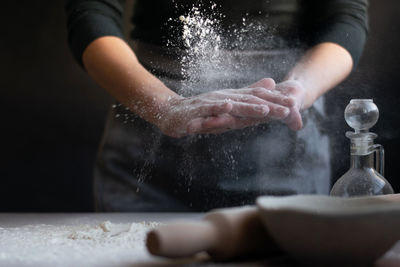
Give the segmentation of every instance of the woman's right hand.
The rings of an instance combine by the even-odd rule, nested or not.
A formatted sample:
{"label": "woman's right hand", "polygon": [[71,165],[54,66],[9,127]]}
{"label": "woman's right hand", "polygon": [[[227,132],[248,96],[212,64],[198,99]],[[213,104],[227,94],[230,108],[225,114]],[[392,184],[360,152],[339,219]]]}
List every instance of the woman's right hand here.
{"label": "woman's right hand", "polygon": [[257,124],[273,119],[285,119],[290,113],[289,109],[294,103],[292,98],[273,90],[275,87],[275,82],[271,79],[264,79],[256,84],[260,85],[252,88],[232,89],[227,89],[209,92],[195,96],[186,98],[178,96],[169,98],[160,108],[157,125],[164,134],[176,138],[192,134],[220,133],[234,129],[238,129],[243,128]]}

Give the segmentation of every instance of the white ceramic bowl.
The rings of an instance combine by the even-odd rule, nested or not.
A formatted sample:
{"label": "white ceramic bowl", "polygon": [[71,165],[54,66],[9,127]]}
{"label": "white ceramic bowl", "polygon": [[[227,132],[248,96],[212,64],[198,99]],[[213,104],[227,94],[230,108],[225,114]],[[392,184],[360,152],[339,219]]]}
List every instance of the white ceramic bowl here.
{"label": "white ceramic bowl", "polygon": [[298,195],[283,197],[258,197],[257,202],[263,222],[274,239],[283,250],[300,260],[365,264],[373,262],[380,257],[400,239],[400,195],[347,198],[341,198],[312,195]]}

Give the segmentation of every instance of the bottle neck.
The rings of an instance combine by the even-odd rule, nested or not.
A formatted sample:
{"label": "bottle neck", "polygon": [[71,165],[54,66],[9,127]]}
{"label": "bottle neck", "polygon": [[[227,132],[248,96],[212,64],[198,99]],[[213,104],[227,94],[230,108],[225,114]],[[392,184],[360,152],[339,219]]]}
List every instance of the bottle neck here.
{"label": "bottle neck", "polygon": [[351,168],[374,168],[374,153],[371,153],[367,155],[356,155],[352,154],[351,157]]}
{"label": "bottle neck", "polygon": [[375,148],[374,147],[374,143],[372,138],[369,138],[369,136],[361,138],[351,138],[351,145],[350,149],[351,155],[360,155],[365,156],[363,155],[368,155],[374,152]]}
{"label": "bottle neck", "polygon": [[374,151],[375,151],[373,139],[377,136],[373,133],[360,133],[346,132],[346,136],[350,138],[351,142],[351,168],[374,168]]}

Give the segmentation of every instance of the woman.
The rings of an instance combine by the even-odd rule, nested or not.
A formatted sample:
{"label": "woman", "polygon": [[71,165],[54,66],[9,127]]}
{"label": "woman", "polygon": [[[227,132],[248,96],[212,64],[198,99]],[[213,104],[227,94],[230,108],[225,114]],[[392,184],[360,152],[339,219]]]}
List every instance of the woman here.
{"label": "woman", "polygon": [[221,0],[216,2],[180,0],[135,1],[132,18],[133,28],[129,40],[123,40],[121,27],[122,7],[117,0],[69,0],[66,7],[68,15],[69,43],[76,58],[95,81],[109,92],[118,102],[110,112],[95,170],[95,192],[97,209],[104,211],[165,211],[208,210],[212,208],[253,203],[257,196],[267,194],[328,193],[330,184],[328,140],[320,125],[325,117],[322,96],[348,76],[359,60],[367,34],[367,0],[332,0],[328,1],[308,0],[234,1]]}

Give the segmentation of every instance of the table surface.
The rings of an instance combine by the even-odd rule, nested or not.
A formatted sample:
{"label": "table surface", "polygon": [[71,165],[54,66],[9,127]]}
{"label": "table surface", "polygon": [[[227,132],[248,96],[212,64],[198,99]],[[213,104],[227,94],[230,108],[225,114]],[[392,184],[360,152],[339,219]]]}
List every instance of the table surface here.
{"label": "table surface", "polygon": [[[10,230],[28,226],[33,227],[43,225],[47,225],[59,227],[64,227],[86,225],[97,225],[106,221],[116,224],[124,224],[144,222],[156,222],[167,223],[175,220],[186,219],[198,219],[202,218],[204,214],[200,213],[39,213],[0,213],[0,230]],[[252,262],[240,262],[216,263],[208,261],[204,256],[196,259],[169,260],[151,256],[144,249],[126,262],[112,262],[112,266],[146,266],[150,267],[155,266],[159,267],[168,266],[183,266],[187,265],[194,266],[260,266],[302,266],[288,257],[284,256]],[[6,240],[0,236],[0,266],[70,266],[78,264],[72,261],[66,261],[54,263],[45,261],[32,263],[29,259],[24,260],[24,256],[21,254],[18,261],[12,260],[3,253],[5,247],[8,245]],[[381,267],[391,267],[400,266],[400,241],[395,246],[376,262],[374,266]],[[103,260],[100,262],[96,262],[91,259],[86,262],[81,259],[78,265],[83,266],[106,266],[110,264]]]}

